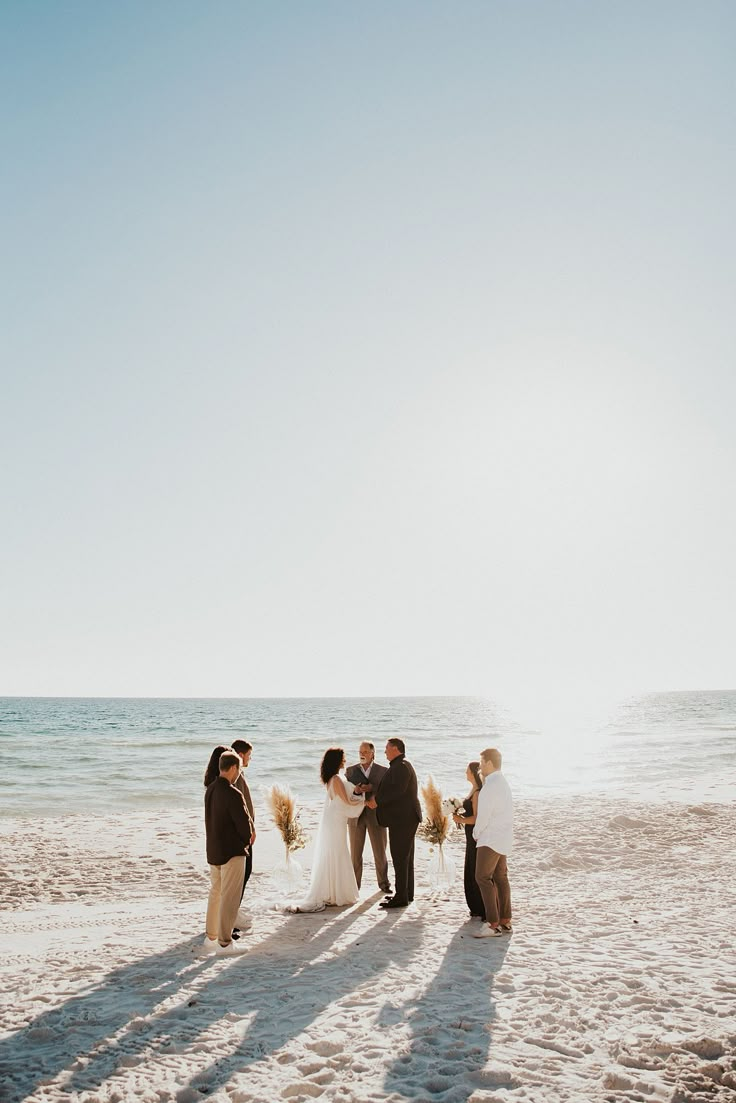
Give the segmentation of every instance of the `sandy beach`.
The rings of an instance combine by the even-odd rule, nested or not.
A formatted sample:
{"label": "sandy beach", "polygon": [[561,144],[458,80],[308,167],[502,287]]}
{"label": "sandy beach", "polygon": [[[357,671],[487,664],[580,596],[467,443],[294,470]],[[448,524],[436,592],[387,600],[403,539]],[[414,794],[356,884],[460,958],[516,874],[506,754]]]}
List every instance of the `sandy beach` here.
{"label": "sandy beach", "polygon": [[[406,911],[383,914],[370,865],[359,904],[314,915],[285,915],[282,892],[270,872],[279,854],[278,838],[261,824],[250,903],[254,918],[247,954],[226,960],[201,954],[207,884],[200,815],[190,812],[3,821],[4,851],[12,857],[2,871],[2,1026],[0,1064],[3,1103],[66,1101],[84,1103],[305,1100],[499,1103],[503,1101],[732,1100],[736,1091],[736,953],[734,945],[736,827],[732,808],[722,805],[637,805],[569,797],[556,802],[518,802],[518,843],[511,867],[516,932],[500,940],[475,940],[464,902],[460,877],[449,895],[433,893],[425,880],[429,849],[420,843],[418,901]],[[459,865],[463,846],[460,832],[451,845]]]}

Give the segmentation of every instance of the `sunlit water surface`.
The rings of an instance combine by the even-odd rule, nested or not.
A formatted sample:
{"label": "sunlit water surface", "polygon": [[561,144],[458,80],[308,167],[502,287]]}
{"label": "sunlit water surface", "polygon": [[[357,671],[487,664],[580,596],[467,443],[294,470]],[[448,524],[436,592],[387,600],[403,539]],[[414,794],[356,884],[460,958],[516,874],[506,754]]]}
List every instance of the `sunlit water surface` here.
{"label": "sunlit water surface", "polygon": [[345,748],[349,761],[356,761],[358,744],[365,739],[374,742],[380,762],[387,737],[400,736],[421,780],[432,772],[447,795],[465,793],[465,766],[483,747],[496,746],[504,753],[504,769],[518,797],[535,798],[600,793],[626,800],[729,801],[736,792],[736,691],[649,695],[611,705],[576,701],[506,705],[482,698],[295,699],[89,699],[0,698],[1,814],[33,815],[194,807],[201,805],[203,772],[213,746],[243,737],[255,746],[249,777],[254,792],[275,782],[287,782],[304,802],[320,800],[318,768],[323,749],[336,745]]}

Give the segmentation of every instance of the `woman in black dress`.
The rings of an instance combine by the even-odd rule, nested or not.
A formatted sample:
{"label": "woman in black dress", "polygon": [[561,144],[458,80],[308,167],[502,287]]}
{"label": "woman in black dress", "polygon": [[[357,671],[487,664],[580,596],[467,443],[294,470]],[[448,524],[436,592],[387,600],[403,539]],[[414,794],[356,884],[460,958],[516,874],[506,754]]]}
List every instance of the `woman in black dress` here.
{"label": "woman in black dress", "polygon": [[471,786],[470,792],[463,802],[463,813],[453,815],[454,823],[463,825],[465,829],[466,843],[464,870],[464,885],[465,897],[472,918],[485,918],[485,911],[481,894],[475,879],[476,857],[476,843],[473,837],[473,826],[476,821],[479,793],[483,782],[478,761],[468,763],[466,776]]}

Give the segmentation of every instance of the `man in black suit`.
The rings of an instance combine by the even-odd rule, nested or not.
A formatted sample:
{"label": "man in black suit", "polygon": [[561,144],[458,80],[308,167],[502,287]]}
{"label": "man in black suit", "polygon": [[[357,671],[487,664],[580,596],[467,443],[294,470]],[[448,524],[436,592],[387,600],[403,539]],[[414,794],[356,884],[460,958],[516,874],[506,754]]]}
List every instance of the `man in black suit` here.
{"label": "man in black suit", "polygon": [[385,751],[389,766],[379,785],[374,798],[366,801],[367,806],[376,809],[378,823],[388,828],[389,842],[395,877],[395,895],[382,902],[380,906],[386,908],[406,907],[414,899],[414,848],[416,832],[422,817],[417,793],[418,787],[414,769],[405,758],[405,745],[401,739],[393,738],[388,740]]}
{"label": "man in black suit", "polygon": [[[386,894],[391,892],[388,874],[388,863],[386,855],[387,832],[385,827],[380,826],[376,818],[376,810],[370,807],[365,807],[358,818],[348,820],[348,829],[352,862],[357,883],[360,889],[362,877],[364,844],[367,832],[370,839],[374,860],[378,885]],[[375,793],[382,778],[388,770],[374,761],[375,748],[371,742],[361,742],[359,749],[360,762],[349,767],[346,772],[347,780],[355,786],[355,791],[370,795]]]}

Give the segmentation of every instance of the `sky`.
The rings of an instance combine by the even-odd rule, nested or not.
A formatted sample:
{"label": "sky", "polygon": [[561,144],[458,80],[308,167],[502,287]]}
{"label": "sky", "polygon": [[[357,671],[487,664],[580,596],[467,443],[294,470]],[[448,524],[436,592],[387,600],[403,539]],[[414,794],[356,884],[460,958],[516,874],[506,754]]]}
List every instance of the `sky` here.
{"label": "sky", "polygon": [[211,696],[491,695],[736,688],[735,331],[736,8],[729,3],[589,2],[215,3],[5,2],[0,7],[1,264],[0,303],[0,695]]}

